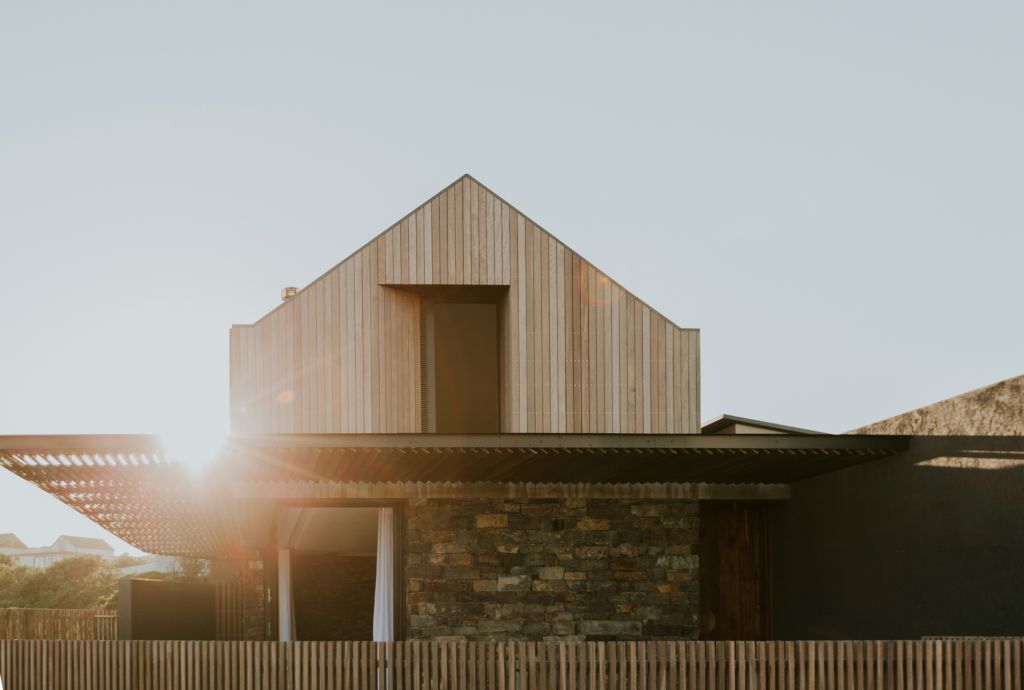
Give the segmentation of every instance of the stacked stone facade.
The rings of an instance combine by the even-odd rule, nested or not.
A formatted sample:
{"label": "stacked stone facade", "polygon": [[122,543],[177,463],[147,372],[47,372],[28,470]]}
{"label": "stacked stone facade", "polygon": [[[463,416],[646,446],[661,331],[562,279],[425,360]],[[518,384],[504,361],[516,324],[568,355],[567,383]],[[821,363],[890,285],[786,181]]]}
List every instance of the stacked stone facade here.
{"label": "stacked stone facade", "polygon": [[698,501],[688,500],[550,498],[482,499],[410,499],[406,551],[407,607],[410,639],[632,640],[696,638],[698,630]]}

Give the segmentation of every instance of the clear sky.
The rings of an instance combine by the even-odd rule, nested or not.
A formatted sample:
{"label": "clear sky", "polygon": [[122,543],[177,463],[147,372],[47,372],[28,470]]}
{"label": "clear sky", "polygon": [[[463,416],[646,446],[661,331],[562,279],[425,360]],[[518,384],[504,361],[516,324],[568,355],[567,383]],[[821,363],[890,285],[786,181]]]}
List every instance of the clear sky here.
{"label": "clear sky", "polygon": [[[6,2],[0,12],[0,433],[168,433],[200,448],[227,429],[228,328],[232,322],[251,322],[276,305],[281,286],[306,284],[465,171],[471,173],[678,324],[702,329],[702,418],[726,412],[837,432],[1024,372],[1024,4],[1017,0],[858,2],[505,3],[504,11],[483,3],[203,3]],[[0,532],[13,531],[34,546],[63,533],[104,536],[100,529],[22,481],[0,472]]]}

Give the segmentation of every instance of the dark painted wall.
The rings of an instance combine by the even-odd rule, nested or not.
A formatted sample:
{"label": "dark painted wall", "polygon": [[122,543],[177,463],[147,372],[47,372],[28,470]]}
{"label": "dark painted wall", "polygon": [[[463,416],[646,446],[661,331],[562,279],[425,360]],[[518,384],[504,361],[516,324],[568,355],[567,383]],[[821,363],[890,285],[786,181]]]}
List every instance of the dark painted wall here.
{"label": "dark painted wall", "polygon": [[778,506],[774,524],[774,561],[773,574],[775,637],[783,639],[804,638],[916,638],[927,635],[1024,635],[1024,467],[1024,439],[1008,439],[980,452],[965,452],[963,443],[937,440],[915,441],[911,452],[896,458],[873,462],[794,484],[790,501]]}
{"label": "dark painted wall", "polygon": [[207,583],[193,583],[138,579],[127,579],[119,581],[119,640],[216,640],[215,617],[215,594],[214,585]]}

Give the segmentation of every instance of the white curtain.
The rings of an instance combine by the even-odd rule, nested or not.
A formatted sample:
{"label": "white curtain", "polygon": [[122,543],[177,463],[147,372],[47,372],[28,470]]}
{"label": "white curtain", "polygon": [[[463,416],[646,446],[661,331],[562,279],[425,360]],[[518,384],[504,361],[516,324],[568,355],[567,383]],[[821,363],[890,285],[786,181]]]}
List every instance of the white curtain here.
{"label": "white curtain", "polygon": [[388,507],[378,509],[378,525],[375,592],[373,616],[373,640],[379,642],[394,641],[394,564],[393,560],[394,548],[394,523],[393,508]]}
{"label": "white curtain", "polygon": [[291,566],[290,549],[278,549],[278,589],[279,641],[293,641],[295,634],[295,618]]}

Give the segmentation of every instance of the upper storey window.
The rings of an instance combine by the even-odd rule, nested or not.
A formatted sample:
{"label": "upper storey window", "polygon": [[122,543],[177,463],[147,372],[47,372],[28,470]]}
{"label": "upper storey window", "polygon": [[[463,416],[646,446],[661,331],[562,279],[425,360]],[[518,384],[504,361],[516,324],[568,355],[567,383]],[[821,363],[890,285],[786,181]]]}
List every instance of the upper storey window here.
{"label": "upper storey window", "polygon": [[499,429],[499,372],[498,305],[492,303],[439,302],[424,299],[422,306],[422,325],[423,431],[441,433],[497,433]]}

